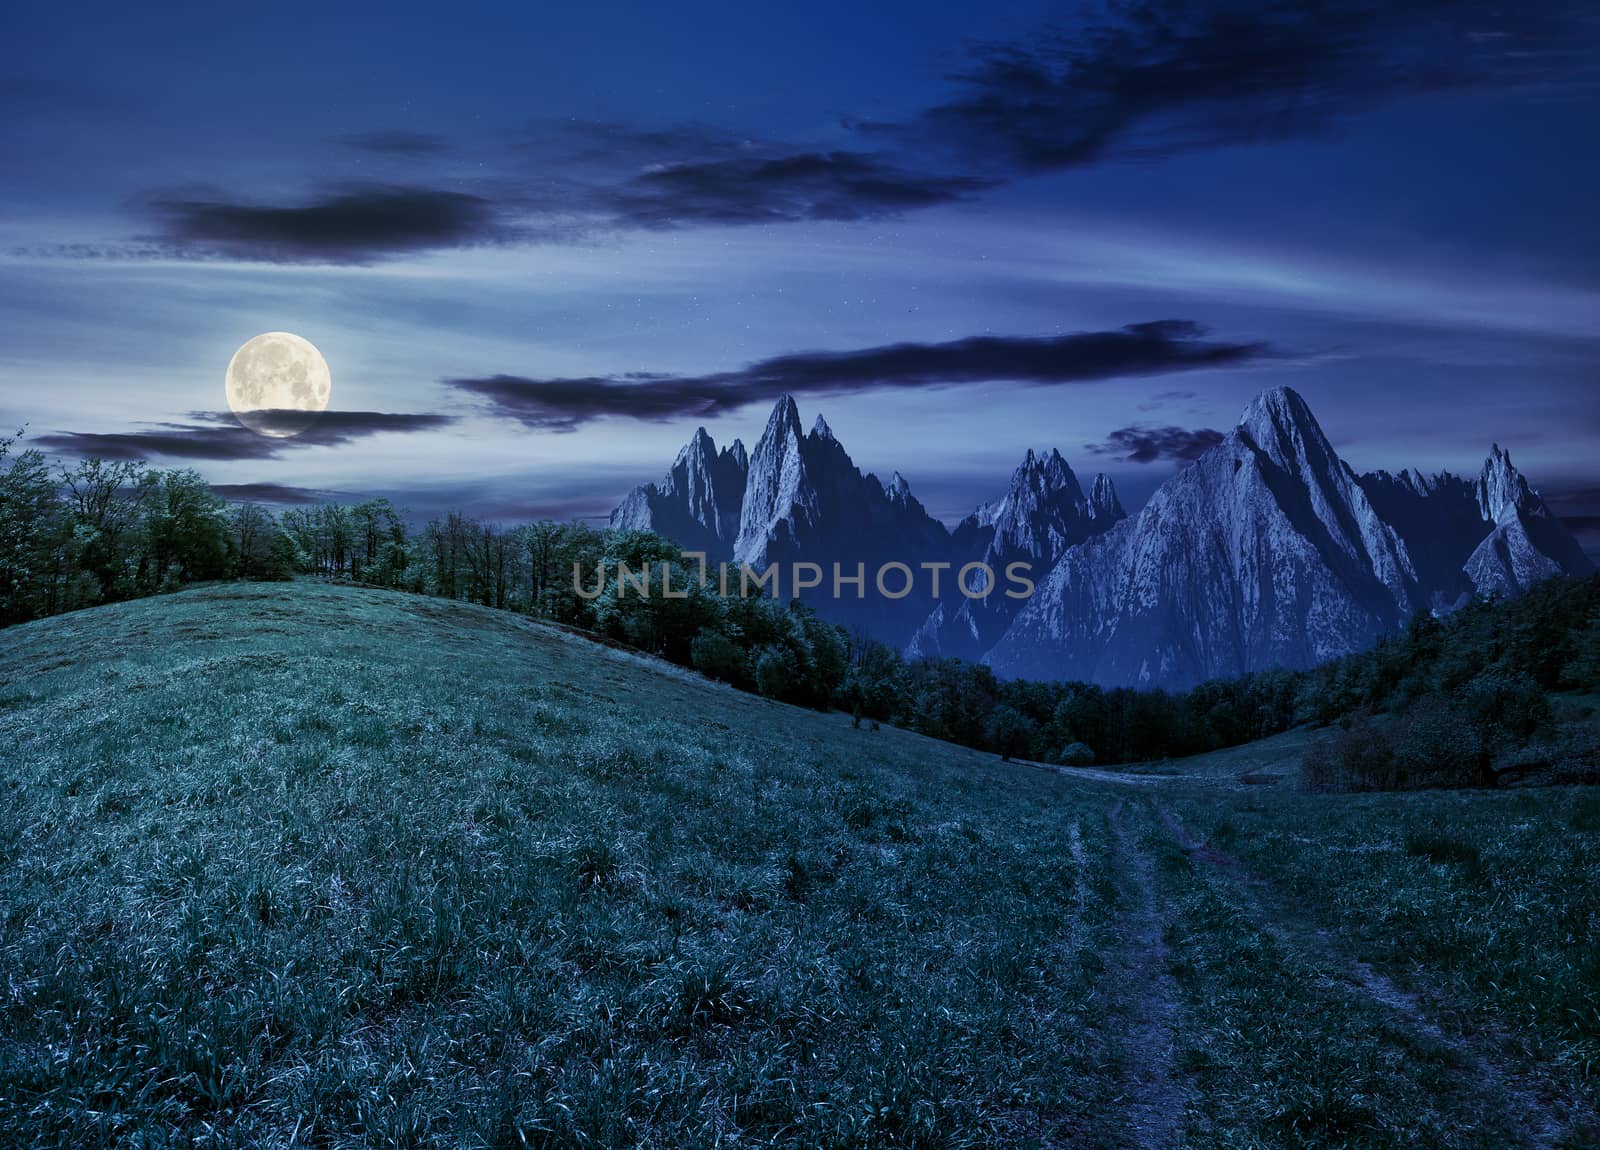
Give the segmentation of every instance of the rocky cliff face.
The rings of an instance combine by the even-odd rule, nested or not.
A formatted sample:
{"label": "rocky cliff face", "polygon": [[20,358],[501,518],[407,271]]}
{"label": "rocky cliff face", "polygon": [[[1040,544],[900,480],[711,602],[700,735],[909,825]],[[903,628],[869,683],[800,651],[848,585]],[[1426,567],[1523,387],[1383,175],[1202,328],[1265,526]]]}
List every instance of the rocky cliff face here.
{"label": "rocky cliff face", "polygon": [[1140,514],[1106,535],[1069,549],[986,659],[1002,675],[1088,679],[1106,684],[1186,687],[1205,679],[1276,667],[1306,667],[1369,645],[1416,613],[1472,592],[1515,591],[1552,574],[1590,570],[1587,560],[1497,448],[1475,486],[1445,474],[1426,481],[1413,473],[1359,477],[1337,456],[1302,398],[1287,388],[1258,396],[1226,439],[1162,487]]}
{"label": "rocky cliff face", "polygon": [[663,482],[636,487],[610,515],[609,524],[614,529],[654,531],[671,539],[686,549],[704,551],[713,560],[731,557],[740,522],[749,461],[740,440],[719,452],[703,426],[680,452]]}
{"label": "rocky cliff face", "polygon": [[1478,594],[1505,596],[1521,594],[1535,583],[1558,575],[1583,573],[1594,568],[1575,539],[1564,528],[1512,464],[1508,453],[1495,444],[1474,488],[1478,510],[1489,530],[1465,561],[1464,571]]}
{"label": "rocky cliff face", "polygon": [[[1125,516],[1110,478],[1098,474],[1086,498],[1072,469],[1056,450],[1043,457],[1030,450],[1014,474],[1003,498],[983,506],[959,524],[953,534],[957,569],[969,562],[980,562],[1001,580],[1012,563],[1027,564],[1030,579],[1043,579],[1065,549],[1108,530]],[[968,581],[970,591],[990,591],[980,598],[945,595],[912,638],[908,654],[979,659],[1004,633],[1024,602],[1004,595],[1005,584],[987,588],[984,573],[975,570]]]}
{"label": "rocky cliff face", "polygon": [[[860,472],[820,415],[809,432],[802,434],[798,408],[787,396],[776,405],[750,459],[741,521],[732,557],[761,572],[774,562],[783,566],[785,580],[794,563],[816,563],[824,569],[823,585],[800,596],[828,619],[865,630],[883,640],[901,645],[933,606],[929,584],[919,571],[920,563],[950,560],[951,538],[943,525],[929,515],[897,472],[887,484]],[[874,583],[879,567],[890,562],[904,563],[919,575],[912,593],[899,600],[880,595]],[[843,585],[837,596],[831,580],[836,563],[848,576],[863,567],[867,585],[859,596],[854,585]],[[889,590],[898,591],[901,583],[892,580]]]}
{"label": "rocky cliff face", "polygon": [[1508,453],[1495,444],[1475,482],[1444,473],[1426,479],[1408,470],[1395,477],[1381,471],[1361,478],[1375,505],[1408,546],[1424,588],[1436,608],[1449,608],[1475,594],[1497,596],[1521,594],[1536,582],[1558,575],[1583,573],[1593,568],[1583,551],[1514,466]]}
{"label": "rocky cliff face", "polygon": [[[1339,458],[1301,396],[1282,387],[1259,395],[1224,441],[1164,484],[1135,518],[1126,517],[1109,477],[1098,475],[1086,493],[1062,456],[1028,453],[1003,497],[982,507],[949,532],[928,514],[898,472],[886,484],[861,473],[821,417],[805,433],[793,399],[780,400],[749,457],[738,443],[720,453],[701,429],[660,484],[637,488],[612,515],[613,526],[650,528],[718,559],[784,567],[784,596],[793,563],[817,563],[824,569],[823,585],[802,595],[826,617],[906,648],[910,654],[983,659],[1004,675],[1170,688],[1271,667],[1306,667],[1367,646],[1421,609],[1448,609],[1475,594],[1517,594],[1550,575],[1588,573],[1594,566],[1497,445],[1475,481],[1406,471],[1358,476]],[[977,561],[1003,576],[1009,563],[1028,562],[1037,587],[1030,600],[961,596],[954,577],[963,564]],[[913,594],[889,600],[873,585],[876,570],[895,561],[919,574]],[[865,593],[832,584],[833,565],[867,573]],[[937,601],[922,563],[948,563]]]}
{"label": "rocky cliff face", "polygon": [[1006,675],[1079,678],[1114,684],[1178,686],[1267,666],[1306,666],[1369,644],[1408,615],[1415,596],[1415,573],[1404,545],[1376,512],[1351,470],[1339,460],[1300,396],[1284,388],[1259,396],[1225,440],[1161,487],[1140,514],[1105,536],[1068,550],[986,660]]}

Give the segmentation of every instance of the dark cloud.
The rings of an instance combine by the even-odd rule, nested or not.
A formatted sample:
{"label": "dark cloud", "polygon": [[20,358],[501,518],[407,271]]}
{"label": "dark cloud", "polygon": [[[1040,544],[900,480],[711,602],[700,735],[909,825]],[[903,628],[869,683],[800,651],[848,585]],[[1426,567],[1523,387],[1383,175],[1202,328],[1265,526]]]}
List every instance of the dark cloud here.
{"label": "dark cloud", "polygon": [[883,217],[964,199],[992,185],[992,181],[967,177],[934,176],[900,168],[872,154],[854,151],[797,152],[775,156],[738,156],[654,167],[604,195],[610,225],[628,228],[665,228],[697,223],[742,225],[813,220],[844,221]]}
{"label": "dark cloud", "polygon": [[160,240],[183,252],[274,262],[321,262],[361,264],[408,252],[499,243],[512,235],[501,207],[478,195],[416,187],[375,186],[329,193],[304,203],[288,206],[239,203],[221,199],[157,198],[150,205],[163,224]]}
{"label": "dark cloud", "polygon": [[1317,134],[1353,115],[1411,95],[1493,86],[1546,85],[1590,66],[1580,45],[1593,42],[1595,18],[1589,0],[1556,0],[1510,6],[1498,0],[1235,0],[1198,4],[1183,0],[1134,0],[1109,7],[1105,18],[1074,28],[1051,29],[1032,43],[983,46],[975,66],[957,77],[959,94],[902,125],[868,125],[868,129],[907,148],[940,150],[985,168],[1018,174],[1065,169],[1114,159]]}
{"label": "dark cloud", "polygon": [[232,484],[211,484],[211,489],[228,502],[254,502],[282,506],[300,506],[335,500],[342,500],[343,496],[339,493],[266,482]]}
{"label": "dark cloud", "polygon": [[937,344],[904,343],[844,352],[807,352],[764,359],[739,370],[699,376],[647,375],[538,379],[509,375],[447,380],[447,386],[487,400],[496,411],[530,426],[567,432],[603,415],[655,421],[687,416],[708,417],[787,394],[835,395],[888,389],[935,387],[990,381],[1046,386],[1250,363],[1274,353],[1264,344],[1208,341],[1201,326],[1182,320],[1165,320],[1106,331],[1037,338],[984,336]]}
{"label": "dark cloud", "polygon": [[[445,139],[416,131],[375,131],[342,138],[352,148],[412,165],[414,185],[333,189],[300,203],[255,203],[236,196],[158,196],[148,202],[163,230],[154,239],[174,254],[284,262],[368,263],[403,254],[497,243],[568,242],[619,231],[885,218],[960,201],[1027,176],[1124,159],[1321,134],[1357,114],[1410,96],[1475,88],[1533,86],[1546,93],[1591,69],[1597,21],[1591,0],[1540,0],[1511,6],[1495,0],[1125,0],[1077,26],[1050,28],[1025,41],[979,46],[969,67],[955,75],[953,97],[894,123],[853,122],[852,145],[842,147],[749,138],[697,124],[650,127],[574,119],[529,124],[487,164],[454,171]],[[113,246],[63,255],[119,255]]]}
{"label": "dark cloud", "polygon": [[340,137],[340,142],[357,151],[387,156],[412,158],[439,154],[448,151],[450,147],[449,141],[441,135],[405,130],[390,130],[358,133]]}
{"label": "dark cloud", "polygon": [[[733,134],[695,123],[654,128],[576,119],[534,123],[515,146],[539,167],[541,179],[518,194],[537,231],[541,213],[582,220],[593,230],[653,229],[698,224],[735,224],[872,218],[963,199],[993,185],[990,179],[922,171],[911,157],[891,157],[869,150],[820,148]],[[547,179],[551,168],[561,171],[565,182]]]}
{"label": "dark cloud", "polygon": [[1113,430],[1103,443],[1086,445],[1086,449],[1097,454],[1117,456],[1125,461],[1146,464],[1163,460],[1191,461],[1224,440],[1224,434],[1211,428],[1187,429],[1175,426],[1157,427],[1135,425]]}
{"label": "dark cloud", "polygon": [[[313,427],[288,439],[265,436],[240,426],[229,412],[191,412],[191,423],[159,423],[134,432],[61,432],[37,437],[39,445],[80,457],[96,456],[111,459],[142,459],[154,456],[179,459],[221,461],[274,459],[286,451],[299,447],[340,445],[383,432],[416,432],[436,429],[455,422],[455,417],[441,414],[332,411],[321,413]],[[282,420],[304,419],[304,412],[285,412]],[[257,413],[267,417],[270,427],[273,413]]]}

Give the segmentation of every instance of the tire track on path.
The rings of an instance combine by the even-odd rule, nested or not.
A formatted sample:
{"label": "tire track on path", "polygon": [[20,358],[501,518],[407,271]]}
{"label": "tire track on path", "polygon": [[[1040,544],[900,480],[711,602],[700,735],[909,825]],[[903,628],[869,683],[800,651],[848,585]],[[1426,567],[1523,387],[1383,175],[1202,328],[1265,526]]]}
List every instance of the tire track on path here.
{"label": "tire track on path", "polygon": [[[1334,969],[1360,996],[1383,1007],[1411,1036],[1448,1053],[1462,1068],[1462,1089],[1481,1113],[1497,1099],[1504,1104],[1500,1114],[1482,1113],[1485,1119],[1505,1118],[1514,1126],[1522,1145],[1537,1150],[1553,1150],[1568,1145],[1568,1124],[1542,1096],[1528,1076],[1510,1067],[1483,1041],[1447,1032],[1429,1012],[1418,995],[1406,990],[1366,962],[1347,953],[1331,929],[1321,926],[1261,877],[1250,874],[1237,858],[1192,836],[1177,818],[1159,802],[1153,802],[1156,816],[1169,835],[1186,853],[1232,880],[1242,906],[1257,927],[1292,953],[1311,957]],[[1585,1128],[1595,1116],[1585,1115]]]}
{"label": "tire track on path", "polygon": [[1152,860],[1132,839],[1122,823],[1123,801],[1119,800],[1107,811],[1115,862],[1129,902],[1118,932],[1122,944],[1108,960],[1116,989],[1115,1013],[1126,1019],[1122,1093],[1116,1101],[1124,1110],[1128,1143],[1140,1150],[1163,1150],[1181,1145],[1187,1093],[1174,1076],[1174,1053],[1179,1022],[1178,989],[1170,969],[1170,954],[1164,939],[1164,928],[1156,893]]}

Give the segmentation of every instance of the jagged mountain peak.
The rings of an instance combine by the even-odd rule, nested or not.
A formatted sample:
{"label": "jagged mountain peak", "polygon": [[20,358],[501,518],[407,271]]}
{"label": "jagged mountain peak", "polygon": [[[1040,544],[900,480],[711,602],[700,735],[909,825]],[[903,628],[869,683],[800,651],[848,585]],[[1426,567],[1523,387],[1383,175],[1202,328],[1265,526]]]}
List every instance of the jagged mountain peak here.
{"label": "jagged mountain peak", "polygon": [[1126,514],[1120,502],[1112,479],[1104,473],[1098,473],[1093,480],[1089,501],[1090,516],[1098,521],[1103,519],[1113,521],[1125,518]]}
{"label": "jagged mountain peak", "polygon": [[1235,431],[1278,465],[1295,472],[1307,465],[1324,468],[1338,459],[1311,409],[1297,392],[1285,385],[1264,391],[1255,397],[1242,415]]}
{"label": "jagged mountain peak", "polygon": [[[948,531],[918,502],[901,472],[883,480],[861,472],[820,414],[804,433],[797,403],[787,394],[775,402],[764,432],[748,452],[739,440],[722,449],[699,427],[664,480],[635,489],[612,516],[612,526],[658,530],[688,547],[764,569],[773,562],[859,563],[980,562],[998,573],[1014,562],[1029,565],[1038,590],[1027,602],[991,594],[886,599],[812,596],[823,615],[897,643],[913,633],[911,653],[983,658],[1005,674],[1089,678],[1105,683],[1173,686],[1273,666],[1307,666],[1366,645],[1422,608],[1447,609],[1471,594],[1517,594],[1553,573],[1590,571],[1593,565],[1496,443],[1476,477],[1408,469],[1357,475],[1337,454],[1302,396],[1281,386],[1256,396],[1224,440],[1170,478],[1130,520],[1108,475],[1095,475],[1086,495],[1067,460],[1056,449],[1028,449],[1005,491]],[[983,593],[989,580],[968,580],[964,590]]]}
{"label": "jagged mountain peak", "polygon": [[1316,422],[1308,404],[1298,392],[1286,385],[1280,385],[1258,392],[1247,406],[1239,421],[1240,426],[1256,427],[1266,424],[1281,426],[1304,421]]}
{"label": "jagged mountain peak", "polygon": [[[1042,578],[1066,549],[1104,532],[1125,516],[1108,477],[1097,476],[1094,499],[1086,499],[1074,472],[1057,449],[1044,454],[1030,449],[1013,473],[1009,487],[1001,498],[981,506],[956,527],[953,537],[958,560],[980,561],[997,573],[1018,562]],[[918,655],[980,658],[1005,631],[1021,606],[1018,600],[994,594],[940,603],[914,635],[909,650]],[[968,582],[971,591],[983,591],[990,581],[984,576]]]}
{"label": "jagged mountain peak", "polygon": [[674,467],[695,460],[712,460],[718,457],[714,441],[705,428],[700,425],[688,442],[680,449]]}
{"label": "jagged mountain peak", "polygon": [[1074,497],[1081,499],[1082,493],[1075,474],[1063,456],[1055,448],[1046,454],[1029,449],[1013,475],[1008,499],[1023,490],[1032,490],[1040,494],[1066,489],[1073,493]]}
{"label": "jagged mountain peak", "polygon": [[1476,487],[1479,508],[1484,520],[1498,524],[1519,513],[1542,516],[1548,513],[1542,502],[1513,464],[1509,452],[1495,442],[1482,468]]}
{"label": "jagged mountain peak", "polygon": [[788,433],[798,437],[802,434],[798,406],[793,396],[785,394],[776,401],[762,437],[763,441]]}
{"label": "jagged mountain peak", "polygon": [[612,528],[658,531],[687,548],[718,556],[729,552],[739,524],[748,467],[742,443],[718,452],[714,441],[702,425],[680,450],[664,480],[635,487],[612,513],[609,521]]}

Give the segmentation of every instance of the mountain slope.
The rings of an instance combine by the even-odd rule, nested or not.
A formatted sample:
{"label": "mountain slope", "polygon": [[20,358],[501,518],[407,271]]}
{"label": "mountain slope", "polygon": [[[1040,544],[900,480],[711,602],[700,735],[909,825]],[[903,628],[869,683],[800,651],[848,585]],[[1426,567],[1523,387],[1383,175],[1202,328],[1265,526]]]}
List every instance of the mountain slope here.
{"label": "mountain slope", "polygon": [[[1057,450],[1043,457],[1029,449],[1003,498],[983,506],[958,524],[951,536],[957,569],[969,562],[983,563],[1000,581],[1011,563],[1024,563],[1034,579],[1046,574],[1066,548],[1104,532],[1126,517],[1109,476],[1098,474],[1087,497],[1071,468]],[[945,596],[914,635],[907,651],[911,656],[958,657],[973,661],[982,657],[1004,633],[1023,603],[997,589],[985,597]],[[971,577],[969,590],[980,591],[986,585],[981,570]]]}
{"label": "mountain slope", "polygon": [[[927,513],[898,472],[887,485],[860,472],[821,416],[806,433],[792,398],[779,400],[749,460],[717,452],[702,428],[685,448],[665,483],[636,490],[612,516],[613,525],[657,529],[685,546],[763,570],[776,563],[787,580],[802,562],[819,565],[822,584],[801,594],[821,615],[922,656],[952,656],[988,662],[1001,675],[1182,688],[1204,679],[1278,667],[1302,668],[1367,647],[1421,610],[1451,610],[1473,595],[1515,595],[1556,574],[1583,575],[1594,566],[1497,445],[1476,480],[1379,471],[1359,476],[1339,457],[1300,395],[1280,387],[1257,396],[1228,437],[1162,486],[1136,519],[1127,521],[1109,476],[1097,475],[1087,496],[1060,453],[1026,456],[1002,498],[984,506],[949,532]],[[1026,563],[1037,590],[1026,602],[999,593],[969,599],[956,585],[955,572],[976,561],[1003,577],[1011,563]],[[874,586],[874,572],[894,562],[917,574],[910,595],[893,599]],[[923,564],[949,564],[936,598]],[[833,582],[834,569],[849,577],[861,565],[866,588]]]}
{"label": "mountain slope", "polygon": [[1367,645],[1408,616],[1416,599],[1414,570],[1404,545],[1377,514],[1351,471],[1337,457],[1302,399],[1285,388],[1258,396],[1226,439],[1160,488],[1140,514],[1102,537],[1068,550],[986,660],[1004,675],[1079,678],[1106,683],[1178,686],[1270,666],[1305,667]]}
{"label": "mountain slope", "polygon": [[[1590,1145],[1595,1085],[1581,1070],[1587,1039],[1567,1022],[1583,1008],[1585,951],[1570,941],[1594,853],[1593,813],[1573,788],[1533,795],[1382,796],[1356,810],[1312,797],[1080,783],[894,730],[852,730],[847,719],[778,705],[508,614],[420,596],[302,583],[201,588],[0,630],[0,958],[0,1146],[661,1146],[1116,1146],[1163,1113],[1164,1129],[1232,1145],[1258,1140],[1263,1115],[1294,1099],[1293,1135],[1307,1147],[1348,1145],[1351,1109],[1324,1104],[1330,1079],[1388,1145],[1426,1128],[1442,1150],[1524,1144],[1528,1099],[1548,1100],[1553,1137]],[[1419,828],[1465,833],[1487,864],[1538,877],[1516,901],[1393,848]],[[1297,892],[1294,918],[1259,915],[1269,887],[1184,846],[1199,833],[1250,856],[1251,873]],[[1392,976],[1430,997],[1446,987],[1448,1011],[1394,1010],[1369,991]],[[1361,955],[1364,978],[1306,978],[1306,969],[1343,970],[1343,952]],[[1211,1053],[1190,1068],[1171,1057],[1184,1043]],[[1512,1040],[1477,1043],[1481,1022]]]}
{"label": "mountain slope", "polygon": [[[971,1144],[1002,1119],[1036,1145],[1109,1104],[1115,1088],[1074,1036],[1104,1022],[1084,972],[1059,965],[1061,931],[1110,940],[1077,906],[1071,852],[1104,867],[1104,817],[1064,780],[905,732],[852,730],[847,719],[781,706],[502,612],[396,593],[295,583],[198,589],[0,630],[0,894],[7,993],[0,1007],[0,1145],[186,1144],[224,1128],[226,1145],[551,1145],[699,1147],[737,1130],[753,1145],[884,1144],[919,1113]],[[1005,1117],[1002,1100],[1019,1088],[1048,1103],[1052,1117]],[[1030,973],[1053,963],[1060,977],[1045,988]],[[907,1052],[886,1067],[878,1040]]]}
{"label": "mountain slope", "polygon": [[[879,593],[874,585],[877,571],[887,563],[903,563],[916,572],[922,562],[948,561],[951,543],[945,527],[925,510],[899,472],[886,484],[858,469],[820,415],[808,433],[802,433],[798,410],[792,398],[784,397],[775,405],[764,432],[750,455],[748,480],[733,558],[759,572],[778,563],[786,580],[794,563],[817,563],[823,570],[823,585],[800,596],[831,621],[864,630],[895,645],[901,644],[933,606],[929,583],[920,581],[905,598],[891,598]],[[835,566],[848,577],[861,568],[867,580],[863,592],[842,584],[837,596],[832,582]]]}
{"label": "mountain slope", "polygon": [[1450,607],[1472,594],[1502,596],[1523,594],[1537,582],[1558,575],[1582,575],[1594,569],[1581,547],[1512,464],[1509,453],[1494,445],[1475,482],[1445,473],[1426,478],[1408,470],[1395,477],[1382,471],[1363,476],[1360,482],[1379,512],[1407,545],[1423,587],[1436,607]]}
{"label": "mountain slope", "polygon": [[663,482],[636,487],[610,515],[609,525],[612,529],[653,531],[672,539],[687,550],[704,551],[712,561],[730,557],[739,528],[749,462],[743,445],[738,439],[719,452],[703,426],[680,452]]}
{"label": "mountain slope", "polygon": [[1560,523],[1511,462],[1509,454],[1495,444],[1474,489],[1481,518],[1493,528],[1465,561],[1465,571],[1478,594],[1503,596],[1523,594],[1534,584],[1558,575],[1580,575],[1595,569],[1575,538]]}
{"label": "mountain slope", "polygon": [[1139,515],[1104,536],[1068,549],[985,660],[1004,676],[1080,678],[1105,684],[1184,688],[1207,679],[1278,667],[1304,668],[1369,646],[1419,611],[1451,606],[1467,594],[1515,594],[1554,574],[1583,574],[1593,568],[1497,446],[1475,485],[1444,475],[1426,481],[1412,473],[1359,476],[1336,454],[1302,397],[1285,387],[1258,395],[1226,439],[1162,486]]}

